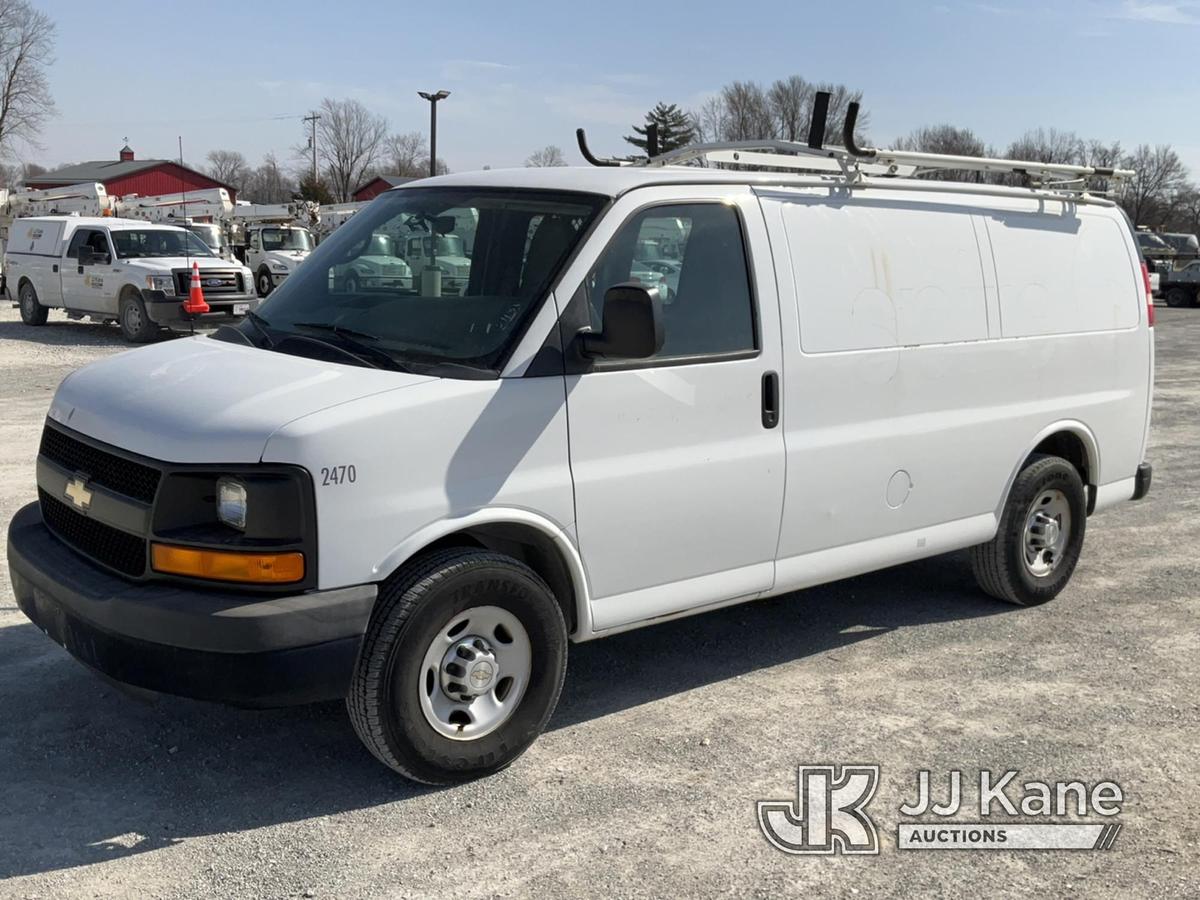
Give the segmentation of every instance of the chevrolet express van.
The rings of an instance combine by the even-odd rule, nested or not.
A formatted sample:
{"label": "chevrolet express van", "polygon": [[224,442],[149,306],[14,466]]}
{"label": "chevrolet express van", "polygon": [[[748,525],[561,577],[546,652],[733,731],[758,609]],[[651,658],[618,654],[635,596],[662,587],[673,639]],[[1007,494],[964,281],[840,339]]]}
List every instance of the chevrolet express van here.
{"label": "chevrolet express van", "polygon": [[[18,511],[9,528],[8,562],[19,607],[51,637],[92,668],[137,688],[245,705],[279,705],[343,697],[360,739],[386,765],[421,782],[448,783],[495,771],[513,761],[545,727],[563,686],[569,644],[968,547],[983,591],[1008,602],[1034,606],[1057,596],[1080,561],[1089,516],[1148,490],[1147,439],[1153,372],[1152,312],[1134,234],[1117,206],[1087,194],[885,178],[642,166],[491,171],[426,179],[384,193],[334,234],[250,316],[210,334],[160,343],[90,364],[65,378],[51,403],[36,464],[38,501]],[[452,290],[423,268],[408,279],[368,286],[339,276],[387,236],[394,242],[452,237],[463,220],[475,228]],[[667,291],[643,279],[647,255],[677,264]]]}

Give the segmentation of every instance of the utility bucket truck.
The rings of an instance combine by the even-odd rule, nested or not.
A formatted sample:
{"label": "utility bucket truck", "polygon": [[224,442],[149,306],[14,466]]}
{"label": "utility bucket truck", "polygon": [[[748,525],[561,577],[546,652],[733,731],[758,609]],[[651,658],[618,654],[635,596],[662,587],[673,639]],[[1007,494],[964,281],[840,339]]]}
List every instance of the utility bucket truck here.
{"label": "utility bucket truck", "polygon": [[234,251],[242,262],[253,271],[258,296],[265,297],[295,271],[311,252],[315,242],[310,228],[320,223],[320,206],[307,200],[285,204],[238,204],[234,209],[231,221],[230,236]]}
{"label": "utility bucket truck", "polygon": [[181,226],[192,232],[204,242],[214,254],[231,261],[235,258],[230,245],[229,234],[234,206],[227,190],[223,188],[142,197],[131,195],[115,201],[113,210],[120,217]]}

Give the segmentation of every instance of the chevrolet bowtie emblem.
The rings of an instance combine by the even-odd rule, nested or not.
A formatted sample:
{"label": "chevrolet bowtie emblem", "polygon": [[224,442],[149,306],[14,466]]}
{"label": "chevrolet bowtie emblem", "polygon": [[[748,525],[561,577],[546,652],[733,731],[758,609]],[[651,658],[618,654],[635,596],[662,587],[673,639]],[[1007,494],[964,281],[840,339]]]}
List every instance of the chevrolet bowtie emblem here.
{"label": "chevrolet bowtie emblem", "polygon": [[75,507],[81,510],[86,510],[90,505],[93,495],[86,485],[87,480],[77,477],[68,482],[64,492],[65,496],[72,502]]}

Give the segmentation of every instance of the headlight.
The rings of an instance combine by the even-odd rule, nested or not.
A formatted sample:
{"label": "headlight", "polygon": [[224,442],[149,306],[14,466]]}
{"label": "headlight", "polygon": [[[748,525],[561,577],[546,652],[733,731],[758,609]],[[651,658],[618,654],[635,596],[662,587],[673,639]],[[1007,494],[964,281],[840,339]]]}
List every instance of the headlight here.
{"label": "headlight", "polygon": [[223,477],[217,481],[217,517],[222,523],[239,530],[245,530],[247,510],[247,492],[245,484],[235,478]]}
{"label": "headlight", "polygon": [[284,272],[288,271],[288,266],[281,262],[272,259],[269,263],[270,268],[274,271],[279,272]]}
{"label": "headlight", "polygon": [[148,275],[146,278],[146,283],[149,289],[160,291],[168,295],[175,295],[176,291],[173,275]]}

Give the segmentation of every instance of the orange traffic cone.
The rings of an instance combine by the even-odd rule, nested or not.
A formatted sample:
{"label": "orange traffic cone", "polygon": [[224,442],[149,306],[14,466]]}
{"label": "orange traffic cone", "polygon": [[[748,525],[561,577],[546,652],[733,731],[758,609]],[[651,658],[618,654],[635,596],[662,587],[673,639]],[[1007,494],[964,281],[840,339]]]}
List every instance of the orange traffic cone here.
{"label": "orange traffic cone", "polygon": [[202,314],[210,312],[210,308],[204,297],[200,279],[198,263],[193,261],[193,267],[188,298],[182,304],[184,312],[191,314]]}

